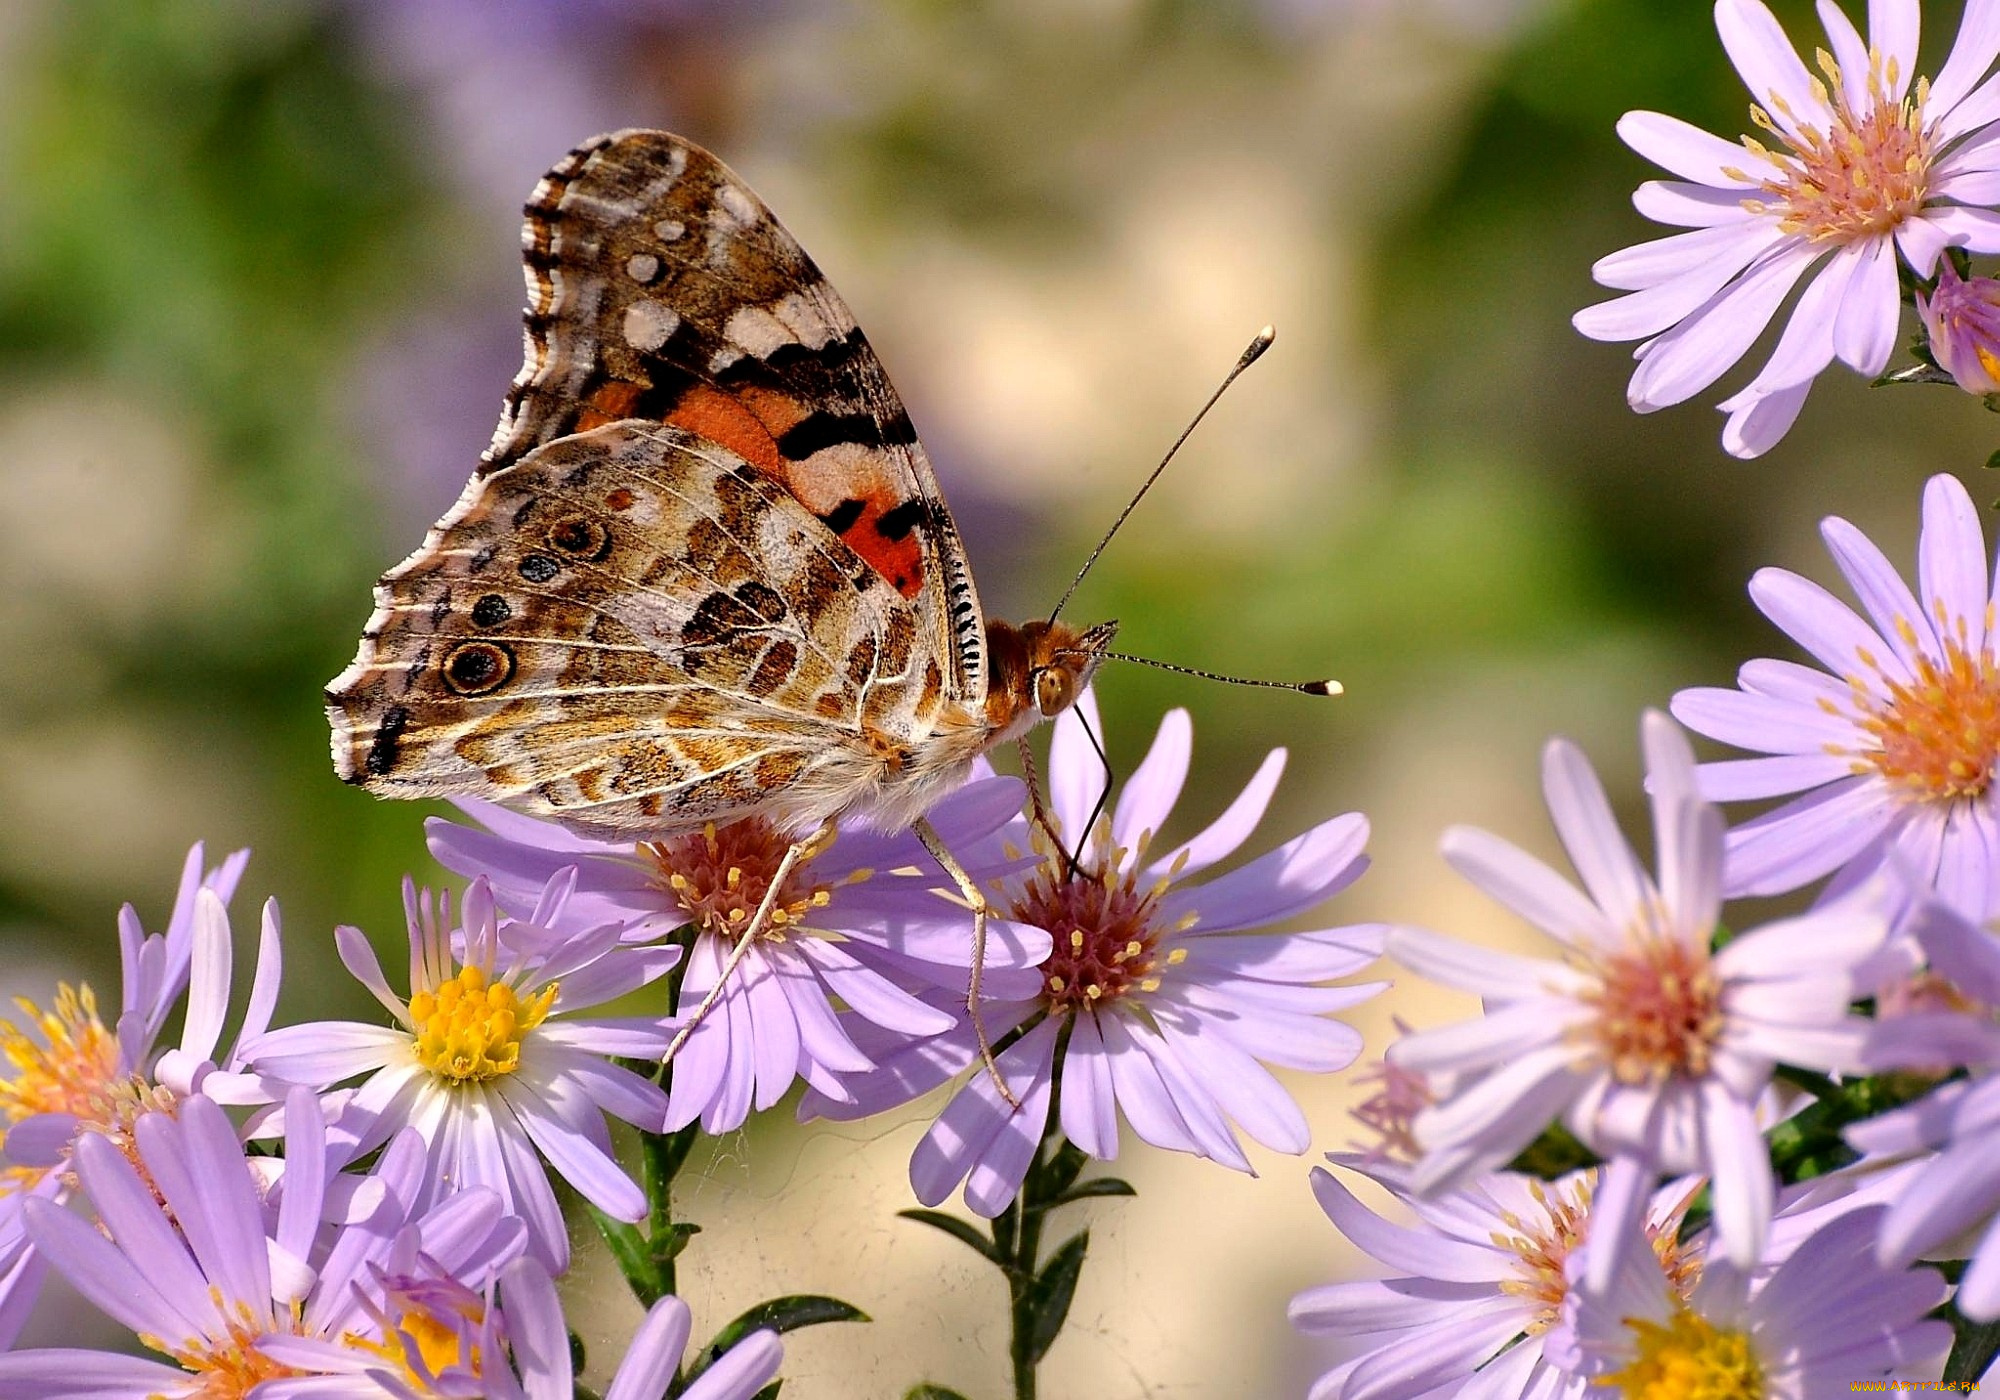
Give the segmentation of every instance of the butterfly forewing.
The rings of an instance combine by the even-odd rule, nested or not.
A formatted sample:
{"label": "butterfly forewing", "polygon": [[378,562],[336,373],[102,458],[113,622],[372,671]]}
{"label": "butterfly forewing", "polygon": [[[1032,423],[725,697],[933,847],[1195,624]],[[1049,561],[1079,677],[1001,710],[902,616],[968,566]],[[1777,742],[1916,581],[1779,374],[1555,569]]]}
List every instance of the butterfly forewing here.
{"label": "butterfly forewing", "polygon": [[562,438],[474,482],[417,553],[383,579],[359,656],[328,693],[341,775],[393,796],[485,796],[586,829],[629,833],[762,811],[813,817],[851,800],[858,771],[875,758],[876,736],[925,732],[945,701],[940,661],[924,646],[916,609],[779,485],[726,448],[676,427],[621,423]]}
{"label": "butterfly forewing", "polygon": [[525,365],[511,390],[482,471],[496,472],[543,443],[609,422],[638,418],[678,425],[729,448],[786,489],[905,599],[913,600],[944,664],[947,693],[976,709],[986,689],[983,619],[956,530],[906,411],[852,315],[800,246],[735,174],[703,149],[665,133],[628,130],[581,145],[543,179],[527,207],[523,238],[528,297]]}

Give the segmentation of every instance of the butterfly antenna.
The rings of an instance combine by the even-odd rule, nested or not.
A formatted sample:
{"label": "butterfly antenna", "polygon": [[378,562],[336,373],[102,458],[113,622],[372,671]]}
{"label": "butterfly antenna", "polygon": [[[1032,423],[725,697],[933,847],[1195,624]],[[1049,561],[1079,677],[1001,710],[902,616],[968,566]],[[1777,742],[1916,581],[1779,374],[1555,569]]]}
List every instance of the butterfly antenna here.
{"label": "butterfly antenna", "polygon": [[1270,347],[1276,337],[1274,328],[1266,325],[1256,335],[1224,379],[1174,442],[1158,465],[1146,479],[1091,552],[1050,614],[1048,621],[1054,623],[1083,580],[1115,535],[1199,424],[1234,381]]}
{"label": "butterfly antenna", "polygon": [[1087,718],[1080,711],[1077,715],[1080,727],[1101,764],[1104,780],[1095,803],[1077,836],[1077,843],[1074,853],[1064,848],[1067,864],[1064,882],[1074,881],[1095,824],[1108,805],[1110,791],[1115,781],[1115,774],[1110,760]]}
{"label": "butterfly antenna", "polygon": [[1100,654],[1105,659],[1142,665],[1171,672],[1242,686],[1277,689],[1318,696],[1336,696],[1345,692],[1340,681],[1329,679],[1296,682],[1238,677],[1133,655],[1107,651]]}

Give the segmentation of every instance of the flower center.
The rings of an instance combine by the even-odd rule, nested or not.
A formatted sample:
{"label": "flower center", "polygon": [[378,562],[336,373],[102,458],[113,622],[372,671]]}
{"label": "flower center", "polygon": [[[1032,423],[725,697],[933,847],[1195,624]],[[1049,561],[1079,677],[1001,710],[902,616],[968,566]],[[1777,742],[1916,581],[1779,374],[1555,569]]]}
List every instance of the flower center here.
{"label": "flower center", "polygon": [[1524,1329],[1530,1335],[1542,1335],[1559,1320],[1568,1285],[1565,1274],[1566,1257],[1585,1239],[1596,1172],[1580,1172],[1568,1185],[1531,1182],[1529,1189],[1543,1216],[1540,1220],[1525,1222],[1510,1212],[1501,1217],[1511,1233],[1494,1232],[1491,1238],[1496,1246],[1512,1250],[1519,1258],[1517,1276],[1500,1281],[1500,1291],[1532,1301],[1538,1309]]}
{"label": "flower center", "polygon": [[524,1001],[506,983],[489,983],[486,972],[469,965],[434,990],[415,992],[409,1003],[416,1055],[420,1063],[438,1077],[456,1083],[484,1081],[512,1073],[518,1067],[521,1041],[546,1018],[559,987],[552,982]]}
{"label": "flower center", "polygon": [[[719,827],[710,822],[702,831],[639,844],[639,853],[652,864],[655,882],[671,892],[700,931],[735,940],[759,907],[792,842],[762,817],[748,817]],[[827,886],[808,883],[810,856],[797,862],[787,877],[760,937],[776,941],[784,940],[813,910],[828,905],[831,896]],[[848,878],[866,878],[869,872],[861,871]]]}
{"label": "flower center", "polygon": [[1624,1084],[1658,1084],[1675,1075],[1699,1078],[1708,1074],[1713,1047],[1722,1030],[1721,982],[1712,967],[1706,948],[1644,930],[1624,949],[1603,958],[1596,965],[1600,988],[1587,999],[1598,1011],[1590,1032],[1613,1076]]}
{"label": "flower center", "polygon": [[[1861,238],[1889,234],[1923,208],[1934,151],[1922,117],[1929,81],[1919,78],[1912,95],[1893,103],[1887,94],[1898,78],[1893,59],[1886,66],[1879,52],[1870,50],[1866,99],[1858,112],[1850,104],[1838,65],[1823,49],[1816,56],[1827,83],[1813,78],[1813,92],[1832,120],[1824,130],[1805,121],[1773,95],[1772,106],[1799,128],[1796,136],[1782,129],[1763,106],[1751,107],[1751,121],[1783,143],[1784,150],[1774,151],[1746,135],[1744,147],[1777,170],[1758,184],[1769,200],[1748,199],[1744,205],[1754,213],[1777,212],[1781,229],[1816,243],[1845,244]],[[1747,180],[1741,171],[1724,172]]]}
{"label": "flower center", "polygon": [[[129,1126],[142,1111],[171,1108],[171,1094],[135,1075],[120,1075],[116,1037],[99,1019],[94,994],[87,985],[60,984],[53,1011],[45,1012],[27,999],[15,1000],[26,1024],[40,1033],[40,1042],[12,1022],[0,1022],[0,1050],[12,1072],[0,1081],[0,1123],[11,1124],[44,1113],[74,1113],[81,1125],[107,1134],[130,1153]],[[32,1184],[48,1169],[12,1164],[0,1178],[16,1190]]]}
{"label": "flower center", "polygon": [[421,1395],[439,1394],[435,1382],[448,1375],[454,1380],[481,1378],[483,1359],[478,1339],[486,1315],[482,1297],[452,1280],[405,1279],[389,1287],[385,1308],[371,1303],[365,1305],[375,1317],[381,1341],[354,1331],[344,1334],[342,1342],[352,1350],[381,1358],[397,1367],[409,1388]]}
{"label": "flower center", "polygon": [[1637,1354],[1631,1364],[1594,1382],[1597,1387],[1618,1387],[1629,1400],[1761,1400],[1765,1393],[1763,1372],[1746,1333],[1720,1330],[1701,1316],[1678,1306],[1665,1326],[1636,1318],[1626,1320],[1637,1341]]}
{"label": "flower center", "polygon": [[1186,948],[1174,948],[1161,957],[1158,943],[1169,930],[1158,924],[1158,900],[1169,884],[1164,877],[1142,891],[1137,884],[1136,865],[1118,875],[1123,853],[1113,851],[1102,873],[1079,867],[1072,872],[1061,853],[1048,854],[1011,901],[1008,917],[1046,930],[1052,937],[1052,951],[1044,965],[1043,999],[1052,1013],[1105,1004],[1137,991],[1150,992],[1159,988],[1158,969],[1185,960]]}
{"label": "flower center", "polygon": [[[1369,1150],[1371,1156],[1414,1163],[1423,1153],[1414,1131],[1414,1119],[1437,1098],[1426,1074],[1394,1064],[1385,1058],[1355,1078],[1357,1084],[1373,1086],[1374,1091],[1360,1105],[1349,1110],[1351,1116],[1378,1136],[1378,1141]],[[1391,1019],[1399,1035],[1409,1035],[1410,1029],[1399,1016]]]}
{"label": "flower center", "polygon": [[[151,1336],[139,1338],[146,1346],[170,1357],[197,1378],[192,1388],[174,1391],[188,1400],[241,1400],[262,1382],[306,1374],[277,1362],[258,1349],[257,1343],[274,1334],[273,1318],[258,1314],[242,1300],[226,1305],[219,1290],[211,1289],[211,1296],[219,1310],[231,1315],[224,1335],[192,1338],[177,1348]],[[296,1319],[285,1329],[288,1334],[297,1334]]]}
{"label": "flower center", "polygon": [[[1853,755],[1857,772],[1875,771],[1913,798],[1940,801],[1980,797],[1991,784],[1995,760],[2000,757],[2000,677],[1990,647],[1971,655],[1960,637],[1945,641],[1943,663],[1918,650],[1915,676],[1908,684],[1883,675],[1871,655],[1860,659],[1876,673],[1870,679],[1848,676],[1861,728],[1875,736],[1877,747]],[[1914,640],[1906,622],[1898,628]]]}

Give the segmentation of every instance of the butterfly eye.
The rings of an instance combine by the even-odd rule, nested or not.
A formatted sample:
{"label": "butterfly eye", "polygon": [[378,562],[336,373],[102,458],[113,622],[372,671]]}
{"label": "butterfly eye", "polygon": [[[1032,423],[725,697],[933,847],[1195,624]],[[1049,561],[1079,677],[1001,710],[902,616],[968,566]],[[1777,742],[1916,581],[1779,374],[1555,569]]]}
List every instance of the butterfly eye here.
{"label": "butterfly eye", "polygon": [[1050,717],[1069,707],[1075,697],[1071,674],[1065,669],[1051,666],[1038,669],[1035,673],[1035,688],[1037,708],[1044,717]]}
{"label": "butterfly eye", "polygon": [[459,695],[474,696],[485,694],[498,688],[511,678],[515,668],[514,658],[506,647],[491,641],[472,641],[459,644],[448,654],[441,668],[446,684]]}

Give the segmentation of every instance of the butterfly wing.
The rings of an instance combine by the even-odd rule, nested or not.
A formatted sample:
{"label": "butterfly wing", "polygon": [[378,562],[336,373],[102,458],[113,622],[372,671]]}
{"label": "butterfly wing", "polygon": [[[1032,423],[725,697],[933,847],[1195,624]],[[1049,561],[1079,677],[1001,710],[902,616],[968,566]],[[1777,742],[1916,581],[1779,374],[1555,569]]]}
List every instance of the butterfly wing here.
{"label": "butterfly wing", "polygon": [[562,438],[472,482],[417,552],[382,579],[357,658],[327,691],[335,767],[343,778],[390,797],[482,796],[601,835],[653,832],[760,812],[784,823],[843,811],[902,759],[887,736],[925,732],[945,703],[942,666],[923,638],[920,611],[767,474],[729,450],[687,429],[624,422]]}
{"label": "butterfly wing", "polygon": [[984,699],[987,675],[984,621],[956,529],[907,413],[853,316],[800,246],[742,181],[706,150],[667,133],[633,130],[595,138],[576,149],[543,179],[527,206],[523,236],[527,299],[524,366],[510,391],[482,470],[496,473],[542,444],[616,420],[639,418],[680,426],[724,446],[777,482],[899,594],[916,605],[933,653],[945,659],[946,693],[975,711]]}

